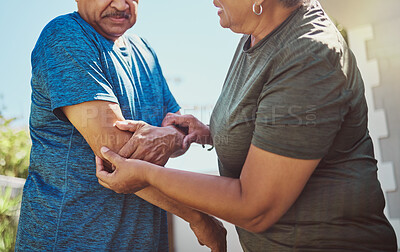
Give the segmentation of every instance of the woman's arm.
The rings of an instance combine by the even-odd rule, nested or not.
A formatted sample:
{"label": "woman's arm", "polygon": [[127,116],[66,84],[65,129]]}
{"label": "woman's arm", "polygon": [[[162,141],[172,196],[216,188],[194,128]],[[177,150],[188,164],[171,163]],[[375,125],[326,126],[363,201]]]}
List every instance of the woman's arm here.
{"label": "woman's arm", "polygon": [[119,193],[134,192],[137,187],[149,185],[153,186],[169,197],[190,207],[225,220],[252,232],[263,232],[278,220],[290,207],[298,197],[320,160],[302,160],[285,157],[251,146],[239,179],[207,175],[165,168],[139,160],[127,160],[106,148],[102,148],[102,155],[116,166],[116,171],[109,173],[98,166],[97,175],[101,184]]}
{"label": "woman's arm", "polygon": [[[102,145],[106,145],[111,149],[119,153],[125,147],[127,143],[132,144],[133,140],[137,141],[142,144],[141,149],[145,143],[139,142],[140,138],[132,137],[132,132],[122,131],[113,126],[115,122],[124,120],[121,110],[118,104],[104,101],[92,101],[61,108],[63,112],[70,121],[79,131],[86,140],[96,155],[101,155],[100,149]],[[226,232],[222,225],[211,217],[181,204],[166,196],[154,187],[148,187],[135,193],[136,195],[149,202],[171,213],[176,215],[189,222],[199,241],[216,251],[226,251]],[[152,140],[149,145],[147,150],[155,149],[154,153],[145,152],[140,149],[130,150],[123,150],[130,157],[133,151],[133,157],[139,158],[144,158],[149,161],[159,160],[158,156],[165,155],[164,160],[159,161],[164,164],[169,156],[170,150],[175,150],[180,148],[183,136],[174,138],[173,134],[180,134],[176,130],[156,127],[152,128],[146,124],[139,122],[135,123],[132,121],[130,125],[135,127],[135,133],[146,131],[148,132],[152,129]],[[97,156],[96,161],[97,167],[101,166],[104,170],[103,162]]]}

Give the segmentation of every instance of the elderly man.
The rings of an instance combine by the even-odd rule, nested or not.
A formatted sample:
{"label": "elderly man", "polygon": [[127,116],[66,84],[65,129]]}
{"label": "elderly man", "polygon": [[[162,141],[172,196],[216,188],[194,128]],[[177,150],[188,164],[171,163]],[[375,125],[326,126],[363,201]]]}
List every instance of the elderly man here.
{"label": "elderly man", "polygon": [[168,245],[166,213],[159,206],[189,221],[199,240],[214,250],[224,250],[225,243],[225,231],[216,220],[192,209],[180,205],[150,186],[134,195],[120,195],[99,185],[95,173],[95,153],[101,157],[100,148],[103,144],[126,157],[138,158],[164,165],[170,155],[181,153],[183,134],[174,127],[155,128],[147,125],[137,129],[132,139],[138,139],[137,135],[151,133],[154,146],[146,147],[147,153],[134,150],[128,152],[122,148],[132,138],[132,133],[121,131],[112,125],[117,121],[127,119],[142,120],[152,125],[159,126],[167,112],[178,113],[180,108],[169,90],[154,52],[146,41],[136,36],[123,35],[136,23],[138,0],[76,0],[79,11],[55,18],[43,30],[32,53],[32,102],[30,122],[32,145],[30,168],[24,190],[16,246],[17,251],[168,251]]}

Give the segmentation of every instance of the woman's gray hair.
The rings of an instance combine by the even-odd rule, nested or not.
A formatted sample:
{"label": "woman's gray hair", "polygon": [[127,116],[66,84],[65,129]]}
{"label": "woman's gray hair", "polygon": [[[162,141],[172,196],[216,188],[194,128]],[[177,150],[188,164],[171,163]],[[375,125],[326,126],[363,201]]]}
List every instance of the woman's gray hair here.
{"label": "woman's gray hair", "polygon": [[288,8],[291,7],[292,7],[298,4],[303,2],[303,0],[279,0],[282,4],[283,6]]}

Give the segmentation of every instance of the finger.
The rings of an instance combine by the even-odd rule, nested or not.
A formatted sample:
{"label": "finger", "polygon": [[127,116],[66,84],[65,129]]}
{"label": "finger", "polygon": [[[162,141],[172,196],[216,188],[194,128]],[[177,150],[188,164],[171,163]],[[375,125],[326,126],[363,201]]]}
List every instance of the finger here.
{"label": "finger", "polygon": [[104,169],[103,160],[99,157],[96,155],[95,158],[96,164],[96,168]]}
{"label": "finger", "polygon": [[145,159],[145,154],[143,152],[143,148],[140,147],[142,146],[138,146],[138,148],[136,148],[136,149],[129,158],[130,159],[136,159],[148,161],[146,160]]}
{"label": "finger", "polygon": [[100,179],[98,179],[99,184],[106,188],[111,189],[111,188],[108,184],[104,182]]}
{"label": "finger", "polygon": [[100,151],[104,158],[117,167],[118,167],[120,163],[122,163],[125,159],[116,153],[104,146],[100,148]]}
{"label": "finger", "polygon": [[154,163],[160,166],[164,167],[168,161],[169,159],[169,157],[164,156],[162,157],[157,158],[157,159]]}
{"label": "finger", "polygon": [[96,156],[95,161],[96,159],[96,173],[100,172],[104,172],[103,171],[108,173],[108,172],[105,166],[104,167],[104,162],[100,157]]}
{"label": "finger", "polygon": [[184,148],[189,148],[190,144],[196,141],[197,137],[198,136],[194,133],[191,133],[185,136],[182,144]]}
{"label": "finger", "polygon": [[100,184],[105,187],[111,189],[108,183],[110,181],[113,174],[114,173],[110,173],[104,169],[102,169],[100,165],[96,165],[96,177],[97,177]]}
{"label": "finger", "polygon": [[176,125],[177,123],[178,117],[181,115],[177,115],[172,113],[168,113],[163,120],[161,126],[163,127],[171,125]]}
{"label": "finger", "polygon": [[119,129],[123,131],[127,131],[134,132],[139,128],[143,126],[143,122],[141,121],[130,120],[127,120],[123,121],[117,121],[114,125]]}
{"label": "finger", "polygon": [[127,158],[131,156],[136,150],[138,146],[137,145],[138,141],[134,134],[123,147],[122,147],[118,153],[121,156]]}
{"label": "finger", "polygon": [[166,126],[172,125],[179,126],[184,128],[189,127],[192,115],[184,115],[172,114],[166,116],[163,121],[162,124],[163,127]]}

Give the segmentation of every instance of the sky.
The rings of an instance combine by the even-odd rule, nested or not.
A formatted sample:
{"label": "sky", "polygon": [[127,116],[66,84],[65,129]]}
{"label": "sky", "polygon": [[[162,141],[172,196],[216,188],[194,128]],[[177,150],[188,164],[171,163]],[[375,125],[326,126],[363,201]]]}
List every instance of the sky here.
{"label": "sky", "polygon": [[[218,97],[237,44],[241,35],[235,34],[229,30],[220,27],[217,9],[213,5],[212,0],[190,2],[182,0],[159,1],[141,0],[139,6],[137,24],[127,32],[136,34],[148,40],[156,52],[166,78],[174,95],[182,107],[201,106],[213,106]],[[0,16],[0,47],[2,51],[0,55],[0,111],[7,117],[17,117],[17,125],[27,125],[30,111],[30,84],[31,72],[30,55],[39,36],[41,31],[48,22],[57,16],[71,12],[76,11],[76,2],[71,0],[54,1],[50,0],[14,1],[1,0],[2,12]]]}

